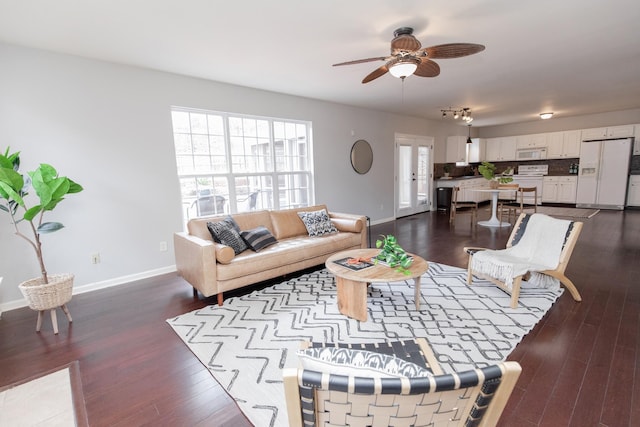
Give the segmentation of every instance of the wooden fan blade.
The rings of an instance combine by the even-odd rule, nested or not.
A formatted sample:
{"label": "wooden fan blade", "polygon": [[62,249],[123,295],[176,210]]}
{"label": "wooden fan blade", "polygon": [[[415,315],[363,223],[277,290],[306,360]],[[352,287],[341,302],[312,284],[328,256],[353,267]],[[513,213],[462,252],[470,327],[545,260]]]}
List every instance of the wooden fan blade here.
{"label": "wooden fan blade", "polygon": [[350,61],[341,63],[333,64],[333,66],[339,66],[357,64],[382,60],[386,60],[388,58],[384,57],[376,57],[374,58],[369,58],[357,60]]}
{"label": "wooden fan blade", "polygon": [[384,64],[384,65],[378,68],[365,77],[362,81],[363,84],[367,83],[387,73],[388,71],[388,64]]}
{"label": "wooden fan blade", "polygon": [[483,51],[486,47],[484,45],[467,43],[452,43],[448,44],[445,44],[428,47],[421,50],[421,52],[424,52],[429,59],[442,59],[463,57]]}
{"label": "wooden fan blade", "polygon": [[437,63],[426,58],[423,58],[418,66],[416,70],[413,74],[417,76],[424,77],[437,77],[440,73],[440,68]]}

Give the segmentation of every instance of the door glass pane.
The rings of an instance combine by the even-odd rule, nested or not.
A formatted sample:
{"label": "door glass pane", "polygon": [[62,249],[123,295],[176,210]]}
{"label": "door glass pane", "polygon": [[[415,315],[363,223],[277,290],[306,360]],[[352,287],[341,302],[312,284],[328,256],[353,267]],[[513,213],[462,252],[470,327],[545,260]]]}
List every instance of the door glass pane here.
{"label": "door glass pane", "polygon": [[418,205],[424,205],[428,204],[429,200],[428,171],[429,167],[429,156],[428,158],[429,151],[426,146],[418,146],[417,173],[417,194],[418,198],[417,201]]}
{"label": "door glass pane", "polygon": [[412,146],[400,145],[399,148],[399,172],[398,176],[399,182],[398,208],[405,208],[411,206],[411,186],[412,182],[411,177]]}

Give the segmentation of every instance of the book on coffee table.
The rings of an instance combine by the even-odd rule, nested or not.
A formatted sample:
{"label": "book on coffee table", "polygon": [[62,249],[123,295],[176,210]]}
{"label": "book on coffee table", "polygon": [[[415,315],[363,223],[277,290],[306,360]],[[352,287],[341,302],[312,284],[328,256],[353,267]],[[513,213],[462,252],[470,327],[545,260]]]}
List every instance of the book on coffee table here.
{"label": "book on coffee table", "polygon": [[370,267],[374,265],[372,262],[366,261],[361,260],[349,257],[336,260],[333,262],[335,263],[352,270],[357,271]]}

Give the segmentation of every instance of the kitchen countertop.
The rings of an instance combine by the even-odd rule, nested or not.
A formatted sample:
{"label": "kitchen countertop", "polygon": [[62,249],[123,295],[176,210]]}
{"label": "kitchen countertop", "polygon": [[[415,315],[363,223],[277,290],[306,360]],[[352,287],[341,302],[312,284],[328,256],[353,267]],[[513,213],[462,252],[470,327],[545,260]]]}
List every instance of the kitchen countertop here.
{"label": "kitchen countertop", "polygon": [[464,176],[446,177],[448,178],[443,177],[439,177],[434,180],[443,180],[447,181],[458,180],[463,180],[479,178],[483,178],[482,175],[471,175],[469,176]]}

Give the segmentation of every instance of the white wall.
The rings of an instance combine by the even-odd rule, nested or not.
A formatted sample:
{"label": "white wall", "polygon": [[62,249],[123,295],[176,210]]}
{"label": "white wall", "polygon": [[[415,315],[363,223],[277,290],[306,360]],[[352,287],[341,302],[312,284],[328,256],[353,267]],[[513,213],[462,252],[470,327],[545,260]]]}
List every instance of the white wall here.
{"label": "white wall", "polygon": [[[171,270],[173,263],[172,233],[182,227],[179,187],[177,182],[170,115],[172,105],[312,121],[316,180],[316,202],[327,204],[331,210],[369,215],[375,221],[393,217],[393,140],[395,133],[435,136],[436,140],[436,161],[444,158],[444,142],[449,126],[412,117],[405,117],[142,69],[0,44],[0,149],[10,146],[22,153],[22,171],[30,170],[41,162],[51,163],[62,174],[84,185],[84,192],[68,196],[46,220],[63,222],[67,227],[57,233],[43,236],[45,259],[49,272],[72,272],[76,274],[76,289],[88,288]],[[6,310],[20,305],[23,301],[16,285],[22,281],[39,275],[36,259],[29,246],[16,237],[4,213],[0,218],[0,275],[4,277],[0,290],[0,299]],[[363,138],[370,142],[374,152],[373,168],[367,175],[358,175],[351,169],[349,151],[354,141]],[[93,266],[90,261],[91,253],[100,253],[101,263]],[[169,252],[159,252],[160,241],[169,242]]]}

